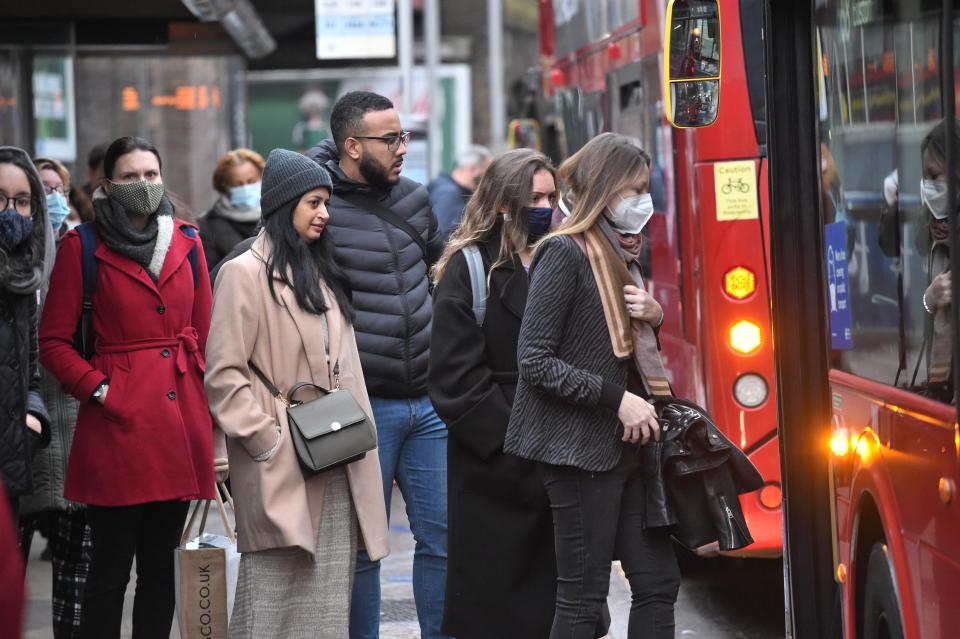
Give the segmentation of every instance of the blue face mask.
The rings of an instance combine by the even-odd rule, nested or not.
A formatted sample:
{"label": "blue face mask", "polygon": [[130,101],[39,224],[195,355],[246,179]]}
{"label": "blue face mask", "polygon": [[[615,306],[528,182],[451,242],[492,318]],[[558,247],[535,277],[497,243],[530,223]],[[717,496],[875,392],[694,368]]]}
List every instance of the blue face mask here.
{"label": "blue face mask", "polygon": [[552,223],[553,209],[548,207],[531,207],[527,209],[528,213],[528,246],[535,243],[549,232]]}
{"label": "blue face mask", "polygon": [[261,193],[261,181],[253,183],[229,188],[229,198],[232,205],[238,208],[250,210],[258,207],[260,203]]}
{"label": "blue face mask", "polygon": [[14,208],[10,208],[0,213],[0,248],[9,253],[22,244],[30,235],[33,229],[33,222],[32,218],[21,216]]}
{"label": "blue face mask", "polygon": [[66,197],[57,192],[53,192],[46,196],[48,213],[51,224],[54,231],[58,231],[69,213],[69,206]]}

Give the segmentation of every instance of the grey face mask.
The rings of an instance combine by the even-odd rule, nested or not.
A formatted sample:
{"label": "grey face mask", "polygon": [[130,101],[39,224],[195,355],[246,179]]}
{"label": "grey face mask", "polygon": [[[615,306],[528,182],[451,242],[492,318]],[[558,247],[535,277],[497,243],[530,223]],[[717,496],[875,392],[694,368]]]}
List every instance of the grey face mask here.
{"label": "grey face mask", "polygon": [[110,197],[123,206],[128,212],[144,216],[151,215],[157,211],[164,193],[164,186],[162,182],[153,183],[143,180],[134,182],[111,182]]}

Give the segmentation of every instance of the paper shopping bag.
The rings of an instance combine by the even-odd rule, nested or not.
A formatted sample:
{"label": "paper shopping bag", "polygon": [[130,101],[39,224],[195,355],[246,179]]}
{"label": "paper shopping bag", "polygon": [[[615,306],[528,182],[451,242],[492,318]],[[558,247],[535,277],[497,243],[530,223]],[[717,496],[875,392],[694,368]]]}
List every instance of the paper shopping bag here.
{"label": "paper shopping bag", "polygon": [[181,547],[176,552],[178,573],[177,578],[180,632],[183,639],[227,639],[228,634],[226,561],[225,550],[221,548],[191,548]]}
{"label": "paper shopping bag", "polygon": [[[175,576],[178,619],[182,639],[227,639],[229,622],[237,579],[240,555],[236,551],[236,542],[218,491],[217,503],[229,537],[204,533],[210,502],[198,502],[185,528],[180,547],[176,550]],[[202,506],[203,512],[198,537],[188,540],[196,517]]]}

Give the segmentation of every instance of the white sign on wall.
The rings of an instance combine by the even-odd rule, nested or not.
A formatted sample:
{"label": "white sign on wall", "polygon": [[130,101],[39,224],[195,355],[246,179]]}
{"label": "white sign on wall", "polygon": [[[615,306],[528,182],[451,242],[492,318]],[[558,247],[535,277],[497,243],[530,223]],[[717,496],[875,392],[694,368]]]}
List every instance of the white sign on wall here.
{"label": "white sign on wall", "polygon": [[316,26],[316,57],[322,60],[391,58],[396,57],[395,0],[315,0]]}

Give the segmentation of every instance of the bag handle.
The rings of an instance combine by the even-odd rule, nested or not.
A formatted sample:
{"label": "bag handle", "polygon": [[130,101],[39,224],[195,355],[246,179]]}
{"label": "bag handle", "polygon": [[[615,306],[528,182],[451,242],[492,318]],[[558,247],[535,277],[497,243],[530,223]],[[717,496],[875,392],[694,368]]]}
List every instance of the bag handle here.
{"label": "bag handle", "polygon": [[[297,404],[293,398],[298,391],[305,387],[311,387],[325,395],[330,394],[331,390],[325,389],[315,384],[308,382],[301,382],[294,385],[290,390],[286,397],[253,362],[249,360],[248,364],[250,368],[266,387],[272,396],[280,400],[284,405],[289,406]],[[335,386],[335,390],[340,390],[340,375],[339,362],[337,361],[334,366],[333,371]]]}
{"label": "bag handle", "polygon": [[197,536],[203,536],[210,507],[212,501],[216,501],[228,539],[233,544],[237,543],[236,537],[227,515],[221,491],[226,495],[227,501],[235,511],[233,500],[224,482],[217,482],[215,489],[215,500],[199,500],[195,502],[190,516],[184,528],[181,538],[180,545],[184,545],[190,538],[193,527],[202,506],[203,510]]}
{"label": "bag handle", "polygon": [[315,384],[307,382],[301,382],[292,387],[288,395],[289,405],[296,405],[299,403],[294,400],[294,396],[303,388],[308,387],[316,390],[320,392],[324,395],[330,394],[332,391],[323,388]]}

